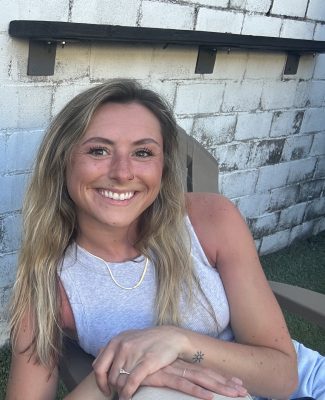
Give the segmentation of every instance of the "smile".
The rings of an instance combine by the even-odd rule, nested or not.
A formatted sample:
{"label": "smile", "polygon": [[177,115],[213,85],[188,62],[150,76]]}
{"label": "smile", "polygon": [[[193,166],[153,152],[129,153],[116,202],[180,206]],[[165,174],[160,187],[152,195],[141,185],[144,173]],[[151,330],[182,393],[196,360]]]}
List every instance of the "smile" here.
{"label": "smile", "polygon": [[113,192],[109,190],[100,189],[98,190],[101,195],[107,198],[109,198],[115,200],[124,201],[122,200],[127,200],[131,199],[134,195],[134,192],[130,192],[120,193]]}

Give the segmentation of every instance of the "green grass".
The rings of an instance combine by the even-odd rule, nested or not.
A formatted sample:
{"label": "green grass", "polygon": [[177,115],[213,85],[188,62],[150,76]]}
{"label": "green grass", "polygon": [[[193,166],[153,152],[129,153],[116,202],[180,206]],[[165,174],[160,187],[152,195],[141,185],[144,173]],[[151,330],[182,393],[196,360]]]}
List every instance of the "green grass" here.
{"label": "green grass", "polygon": [[[304,241],[298,242],[285,249],[275,253],[261,257],[261,261],[265,272],[268,279],[292,284],[300,286],[323,293],[325,293],[325,232]],[[298,317],[285,312],[285,315],[292,337],[302,342],[307,346],[319,351],[320,353],[325,355],[325,330]],[[0,400],[4,400],[5,394],[5,390],[10,362],[10,351],[8,347],[0,348]],[[61,386],[56,400],[61,400],[64,395],[64,389]]]}
{"label": "green grass", "polygon": [[[288,248],[272,254],[261,257],[261,261],[265,272],[268,279],[300,286],[309,289],[325,294],[325,231],[306,240],[295,243]],[[284,312],[291,336],[295,339],[316,350],[325,356],[325,330],[313,324],[307,322],[303,319],[287,312]]]}

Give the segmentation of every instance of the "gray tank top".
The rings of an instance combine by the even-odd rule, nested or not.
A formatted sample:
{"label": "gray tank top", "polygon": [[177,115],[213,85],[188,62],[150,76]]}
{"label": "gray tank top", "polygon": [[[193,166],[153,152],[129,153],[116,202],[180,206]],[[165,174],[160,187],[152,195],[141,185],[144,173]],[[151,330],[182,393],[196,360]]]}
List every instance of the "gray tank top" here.
{"label": "gray tank top", "polygon": [[[155,325],[155,306],[156,288],[155,267],[149,260],[147,271],[141,284],[136,289],[126,290],[119,287],[113,282],[108,270],[108,265],[117,282],[126,287],[132,287],[140,280],[144,266],[144,257],[142,256],[130,261],[108,263],[74,243],[67,248],[59,273],[63,285],[65,289],[74,315],[79,343],[84,350],[94,356],[115,336],[121,332],[132,329],[144,329]],[[230,326],[229,306],[221,279],[216,269],[210,265],[188,217],[186,217],[186,223],[190,234],[191,244],[191,254],[193,258],[194,268],[204,295],[199,290],[191,306],[181,298],[182,327],[200,333],[225,340],[233,340],[233,336]]]}

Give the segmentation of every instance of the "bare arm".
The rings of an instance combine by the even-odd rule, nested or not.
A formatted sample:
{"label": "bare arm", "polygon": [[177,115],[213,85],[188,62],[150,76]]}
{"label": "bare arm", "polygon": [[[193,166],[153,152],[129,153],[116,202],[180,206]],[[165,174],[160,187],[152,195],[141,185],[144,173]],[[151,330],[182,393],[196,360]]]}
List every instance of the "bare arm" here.
{"label": "bare arm", "polygon": [[225,374],[232,374],[242,379],[246,387],[251,394],[280,398],[285,398],[294,390],[297,382],[296,355],[282,313],[268,284],[259,261],[254,242],[248,229],[240,214],[230,201],[218,195],[192,194],[188,198],[189,214],[200,241],[212,265],[216,265],[225,288],[230,308],[231,324],[237,343],[224,342],[192,333],[187,334],[188,343],[185,353],[185,359],[191,358],[198,350],[205,354],[204,364]]}

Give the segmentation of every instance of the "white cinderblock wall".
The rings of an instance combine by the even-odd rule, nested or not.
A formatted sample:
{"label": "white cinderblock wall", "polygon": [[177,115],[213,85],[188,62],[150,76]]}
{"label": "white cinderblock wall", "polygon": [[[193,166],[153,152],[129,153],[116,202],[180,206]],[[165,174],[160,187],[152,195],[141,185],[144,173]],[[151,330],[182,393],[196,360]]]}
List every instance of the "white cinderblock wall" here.
{"label": "white cinderblock wall", "polygon": [[325,55],[305,55],[301,57],[297,75],[284,75],[285,53],[263,53],[242,50],[218,51],[214,71],[212,75],[198,75],[194,73],[197,54],[196,47],[160,46],[144,46],[131,44],[73,43],[58,48],[54,75],[47,77],[27,76],[28,41],[9,38],[8,21],[16,19],[45,20],[200,30],[304,39],[325,40],[325,0],[192,0],[28,0],[0,0],[0,188],[0,344],[7,340],[6,308],[10,291],[14,281],[21,219],[20,211],[22,198],[36,148],[51,117],[73,96],[83,89],[113,77],[132,77],[157,90],[172,103],[179,123],[188,133],[196,138],[216,157],[220,165],[219,183],[222,192],[237,204],[250,225],[260,252],[267,253],[289,245],[294,239],[317,233],[325,229]]}

